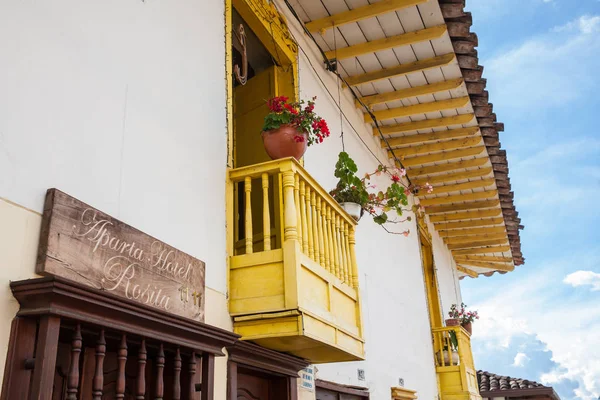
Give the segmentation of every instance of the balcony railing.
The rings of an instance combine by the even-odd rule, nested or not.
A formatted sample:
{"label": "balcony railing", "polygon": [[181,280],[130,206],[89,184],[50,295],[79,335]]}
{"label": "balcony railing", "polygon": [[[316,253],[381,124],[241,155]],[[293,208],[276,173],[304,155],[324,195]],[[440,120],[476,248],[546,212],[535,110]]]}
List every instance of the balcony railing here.
{"label": "balcony railing", "polygon": [[436,369],[439,380],[442,400],[467,399],[481,399],[478,389],[477,376],[473,360],[470,341],[470,336],[466,330],[460,326],[450,326],[448,327],[436,328],[432,329],[434,347],[436,363]]}
{"label": "balcony railing", "polygon": [[328,193],[306,171],[295,159],[289,158],[231,170],[229,174],[235,193],[235,249],[230,264],[230,311],[234,318],[234,329],[246,339],[252,340],[264,346],[307,358],[314,362],[329,362],[361,359],[363,354],[358,285],[358,273],[355,254],[355,222]]}

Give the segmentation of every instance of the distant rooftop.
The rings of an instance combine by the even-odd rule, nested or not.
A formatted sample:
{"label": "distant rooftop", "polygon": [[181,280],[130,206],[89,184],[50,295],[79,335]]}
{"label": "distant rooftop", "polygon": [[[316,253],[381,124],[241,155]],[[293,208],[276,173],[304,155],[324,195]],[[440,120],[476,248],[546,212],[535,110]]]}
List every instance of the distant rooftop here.
{"label": "distant rooftop", "polygon": [[498,397],[507,397],[511,398],[518,397],[533,397],[543,399],[561,400],[560,399],[552,387],[545,386],[535,381],[507,376],[498,375],[485,371],[479,370],[477,373],[479,388],[481,396],[485,398]]}

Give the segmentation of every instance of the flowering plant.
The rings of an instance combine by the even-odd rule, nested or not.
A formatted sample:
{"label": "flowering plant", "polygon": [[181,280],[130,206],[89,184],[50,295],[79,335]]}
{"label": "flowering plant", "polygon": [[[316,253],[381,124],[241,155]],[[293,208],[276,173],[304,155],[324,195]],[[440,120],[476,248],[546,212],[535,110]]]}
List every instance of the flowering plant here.
{"label": "flowering plant", "polygon": [[[375,171],[366,174],[361,178],[357,177],[358,168],[353,159],[345,152],[340,152],[334,174],[339,180],[335,188],[330,193],[338,203],[351,202],[359,204],[363,210],[369,213],[377,224],[382,225],[389,222],[396,223],[406,221],[390,220],[388,212],[393,211],[400,216],[407,210],[402,207],[409,205],[407,196],[417,188],[403,184],[402,179],[406,174],[406,170],[402,168],[395,168],[379,165]],[[385,191],[371,192],[367,189],[375,189],[376,185],[371,182],[372,177],[386,175],[392,181]],[[402,234],[407,236],[409,232],[405,230]],[[427,185],[429,191],[430,185]],[[410,220],[409,216],[406,220]]]}
{"label": "flowering plant", "polygon": [[303,133],[307,133],[308,145],[310,145],[323,142],[324,138],[328,137],[330,133],[328,126],[325,120],[318,116],[314,112],[316,96],[308,101],[288,102],[288,97],[283,96],[280,96],[269,99],[267,103],[270,111],[265,118],[262,131],[267,131],[280,128],[283,125],[290,125],[296,128],[299,133],[295,138],[296,142],[303,142],[305,139]]}
{"label": "flowering plant", "polygon": [[476,311],[466,311],[467,305],[462,302],[460,308],[455,304],[452,305],[449,314],[451,318],[459,320],[461,325],[467,324],[468,323],[472,323],[475,319],[479,319],[478,312]]}

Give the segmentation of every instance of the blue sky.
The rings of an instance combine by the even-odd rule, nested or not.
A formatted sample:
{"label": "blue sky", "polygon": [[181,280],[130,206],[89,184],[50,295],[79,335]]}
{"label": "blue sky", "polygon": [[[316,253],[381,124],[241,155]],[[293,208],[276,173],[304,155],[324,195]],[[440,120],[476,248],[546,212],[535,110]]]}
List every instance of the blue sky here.
{"label": "blue sky", "polygon": [[508,153],[511,182],[516,195],[516,205],[526,229],[521,234],[526,263],[511,274],[462,280],[463,300],[483,316],[474,327],[473,348],[477,368],[496,373],[530,379],[555,387],[562,399],[600,399],[600,40],[600,0],[467,0],[467,8],[473,13],[474,25],[472,29],[479,37],[479,55],[495,112],[506,127],[500,138]]}

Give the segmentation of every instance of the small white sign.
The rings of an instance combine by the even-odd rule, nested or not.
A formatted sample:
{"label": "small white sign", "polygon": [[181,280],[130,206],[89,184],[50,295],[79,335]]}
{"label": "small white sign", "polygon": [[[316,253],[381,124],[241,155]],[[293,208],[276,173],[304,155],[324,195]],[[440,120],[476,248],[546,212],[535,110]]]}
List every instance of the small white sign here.
{"label": "small white sign", "polygon": [[305,390],[312,392],[314,392],[315,388],[315,379],[314,377],[315,373],[313,365],[305,368],[300,371],[300,387]]}

